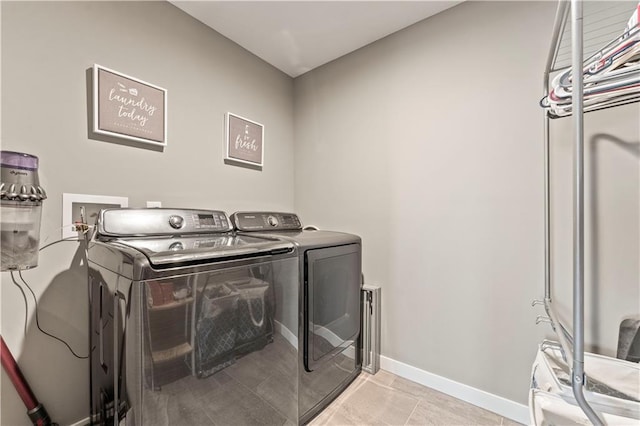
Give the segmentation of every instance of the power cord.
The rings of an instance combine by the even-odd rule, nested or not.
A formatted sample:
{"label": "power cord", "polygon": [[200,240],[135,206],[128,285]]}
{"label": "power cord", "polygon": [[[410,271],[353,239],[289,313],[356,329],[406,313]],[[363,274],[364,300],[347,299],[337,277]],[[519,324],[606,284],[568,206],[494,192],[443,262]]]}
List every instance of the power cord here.
{"label": "power cord", "polygon": [[[39,324],[38,305],[37,298],[34,292],[22,275],[22,272],[19,268],[18,273],[21,280],[31,293],[35,304],[34,312],[35,312],[36,325],[40,332],[64,344],[69,350],[73,356],[79,359],[88,359],[90,356],[82,356],[77,354],[66,341],[44,330]],[[84,241],[88,244],[87,238],[89,230],[93,227],[83,223],[76,223],[75,225],[78,232],[84,236],[84,239],[74,237],[64,238],[50,243],[40,248],[39,251],[41,251],[56,244],[63,242],[79,242]],[[25,331],[25,335],[27,334],[28,312],[28,303],[26,295],[23,289],[16,280],[13,271],[10,271],[11,277],[13,282],[21,292],[25,303],[25,321],[24,325]],[[87,247],[85,247],[85,257],[87,253]]]}
{"label": "power cord", "polygon": [[67,237],[69,238],[64,238],[53,242],[46,245],[40,248],[39,251],[41,251],[49,247],[62,242],[76,242],[83,241],[78,238],[74,237]]}
{"label": "power cord", "polygon": [[[90,356],[82,356],[77,354],[66,341],[46,331],[41,327],[39,323],[38,306],[37,298],[34,292],[26,281],[21,274],[21,270],[18,270],[18,274],[21,280],[31,293],[33,297],[35,305],[35,313],[36,325],[39,330],[44,334],[54,339],[59,341],[64,344],[75,357],[79,359],[88,359]],[[11,271],[11,275],[12,279],[17,286],[20,287],[16,281],[14,275],[13,271]],[[26,296],[25,298],[25,306],[26,304]],[[23,293],[24,296],[24,290]],[[25,325],[26,328],[26,322]]]}
{"label": "power cord", "polygon": [[25,306],[25,314],[24,327],[24,331],[25,337],[27,333],[28,313],[28,302],[24,290],[16,281],[13,275],[13,272],[11,272],[12,281],[18,288],[22,294],[24,300]]}

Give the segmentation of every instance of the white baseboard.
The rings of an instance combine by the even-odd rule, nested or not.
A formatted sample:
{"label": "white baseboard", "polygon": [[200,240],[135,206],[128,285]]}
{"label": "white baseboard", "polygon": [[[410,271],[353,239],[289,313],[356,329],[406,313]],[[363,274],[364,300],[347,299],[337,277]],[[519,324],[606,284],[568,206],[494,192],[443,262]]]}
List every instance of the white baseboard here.
{"label": "white baseboard", "polygon": [[86,417],[86,418],[74,423],[68,426],[85,426],[90,425],[90,417]]}
{"label": "white baseboard", "polygon": [[387,371],[407,379],[444,393],[525,425],[530,423],[529,410],[527,406],[504,398],[443,377],[381,355],[380,358],[380,367]]}

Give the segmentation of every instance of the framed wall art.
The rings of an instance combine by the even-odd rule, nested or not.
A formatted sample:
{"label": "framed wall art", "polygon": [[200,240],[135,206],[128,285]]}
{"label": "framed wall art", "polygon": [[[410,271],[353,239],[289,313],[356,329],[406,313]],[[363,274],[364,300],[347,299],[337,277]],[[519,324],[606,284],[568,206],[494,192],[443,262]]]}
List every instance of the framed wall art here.
{"label": "framed wall art", "polygon": [[226,115],[225,160],[229,161],[258,167],[262,167],[264,158],[264,126],[256,122],[229,112]]}
{"label": "framed wall art", "polygon": [[95,225],[100,209],[113,208],[128,207],[128,197],[105,196],[81,194],[63,193],[63,200],[62,231],[62,238],[69,238],[77,236],[78,229],[75,224],[84,222],[89,225]]}
{"label": "framed wall art", "polygon": [[162,146],[167,146],[167,90],[157,86],[99,65],[93,64],[93,132],[99,134]]}

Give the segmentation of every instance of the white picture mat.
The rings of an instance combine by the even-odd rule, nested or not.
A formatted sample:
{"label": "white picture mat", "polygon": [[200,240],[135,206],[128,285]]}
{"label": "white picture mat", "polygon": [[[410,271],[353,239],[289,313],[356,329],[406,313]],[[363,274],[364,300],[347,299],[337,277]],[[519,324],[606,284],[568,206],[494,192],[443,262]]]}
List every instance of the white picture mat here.
{"label": "white picture mat", "polygon": [[[168,138],[167,135],[168,111],[167,107],[168,103],[168,93],[166,89],[137,78],[128,75],[94,63],[93,68],[93,86],[92,90],[93,100],[93,133],[120,138],[166,147]],[[162,142],[126,134],[124,133],[118,133],[99,128],[99,109],[100,105],[99,88],[99,71],[102,70],[111,73],[163,92],[164,101],[163,99],[164,133],[164,138]]]}
{"label": "white picture mat", "polygon": [[97,217],[96,216],[100,209],[104,208],[123,207],[128,207],[128,197],[94,195],[86,194],[63,193],[63,200],[62,229],[62,238],[72,238],[78,235],[74,225],[75,222],[80,220],[79,213],[80,206],[85,206],[85,220],[89,225],[93,225]]}
{"label": "white picture mat", "polygon": [[[264,126],[262,124],[247,118],[230,112],[225,113],[225,137],[224,141],[225,145],[225,160],[232,162],[262,167],[264,163],[264,152],[265,148],[264,131]],[[261,153],[259,161],[254,161],[246,160],[232,154],[231,143],[232,145],[231,124],[231,119],[234,118],[245,122],[252,127],[254,132],[259,129],[260,139],[259,144]]]}

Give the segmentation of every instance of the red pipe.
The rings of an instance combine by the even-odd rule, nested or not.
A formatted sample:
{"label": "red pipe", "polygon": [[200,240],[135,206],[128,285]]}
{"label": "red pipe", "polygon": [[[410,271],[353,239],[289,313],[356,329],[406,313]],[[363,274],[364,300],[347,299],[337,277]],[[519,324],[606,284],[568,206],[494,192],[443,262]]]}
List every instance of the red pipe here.
{"label": "red pipe", "polygon": [[0,356],[2,366],[6,372],[27,409],[27,413],[31,419],[34,425],[40,426],[43,425],[50,425],[51,423],[47,413],[43,406],[38,402],[9,349],[0,335]]}
{"label": "red pipe", "polygon": [[37,407],[38,403],[35,396],[29,386],[14,358],[1,336],[0,335],[1,349],[1,360],[2,366],[5,370],[19,395],[23,401],[27,409],[31,410]]}

